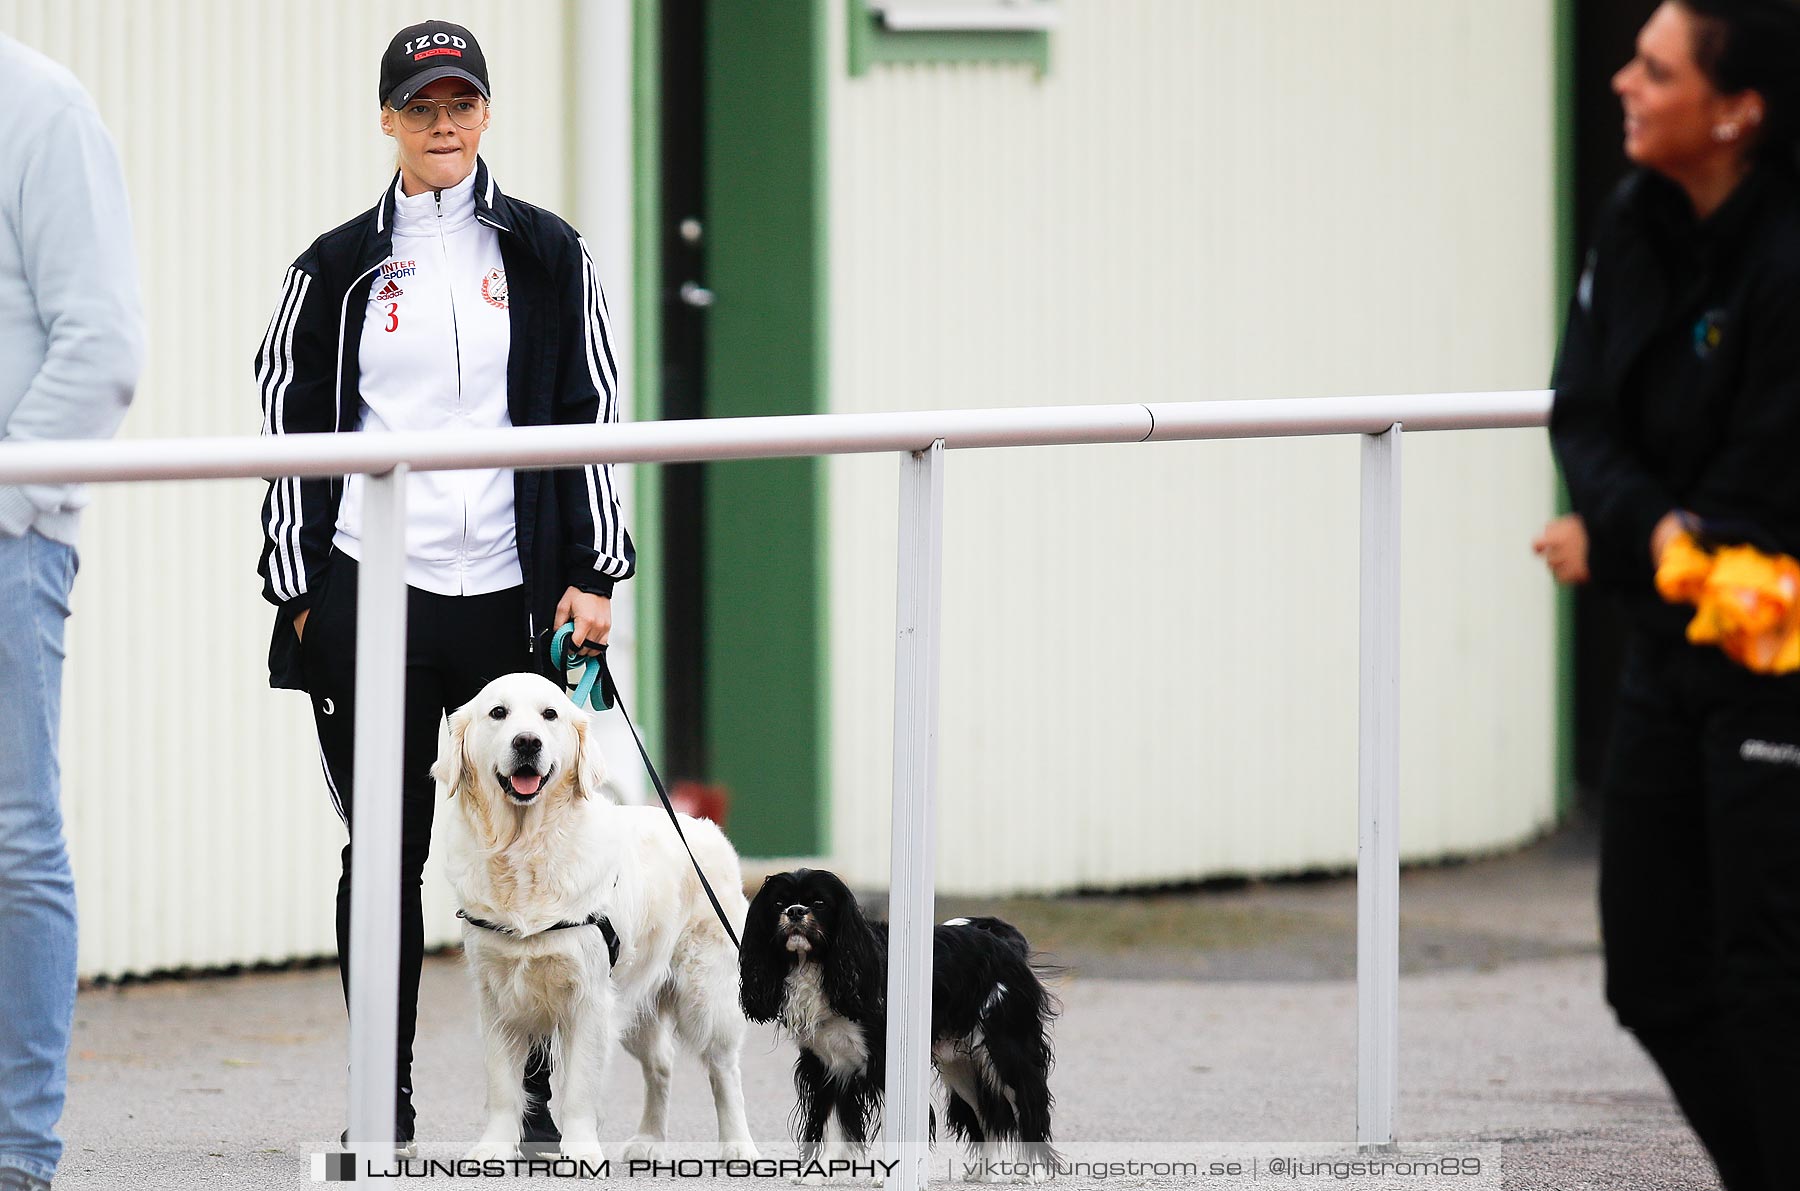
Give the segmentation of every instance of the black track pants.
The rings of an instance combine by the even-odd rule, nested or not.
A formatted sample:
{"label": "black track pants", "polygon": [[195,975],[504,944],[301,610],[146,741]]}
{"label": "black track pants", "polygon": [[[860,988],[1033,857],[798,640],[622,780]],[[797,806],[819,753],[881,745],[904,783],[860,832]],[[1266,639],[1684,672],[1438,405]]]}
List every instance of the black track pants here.
{"label": "black track pants", "polygon": [[1678,1102],[1713,1157],[1728,1191],[1786,1188],[1791,1156],[1783,1150],[1800,1115],[1800,677],[1770,678],[1750,675],[1713,649],[1638,636],[1631,641],[1621,685],[1605,786],[1602,829],[1601,904],[1608,1001],[1661,1068]]}
{"label": "black track pants", "polygon": [[[435,758],[440,717],[471,699],[488,681],[505,673],[536,669],[526,639],[522,588],[470,597],[446,597],[409,587],[401,792],[403,799],[400,896],[401,905],[397,1069],[397,1137],[413,1137],[411,1065],[424,937],[421,903],[421,873],[427,857],[434,809],[434,786],[429,772]],[[301,665],[312,701],[327,785],[334,803],[354,838],[353,752],[357,563],[336,553],[318,583],[300,647]],[[345,844],[337,893],[336,922],[340,972],[348,998],[352,843]],[[538,1103],[548,1103],[548,1064],[537,1049],[525,1084]]]}

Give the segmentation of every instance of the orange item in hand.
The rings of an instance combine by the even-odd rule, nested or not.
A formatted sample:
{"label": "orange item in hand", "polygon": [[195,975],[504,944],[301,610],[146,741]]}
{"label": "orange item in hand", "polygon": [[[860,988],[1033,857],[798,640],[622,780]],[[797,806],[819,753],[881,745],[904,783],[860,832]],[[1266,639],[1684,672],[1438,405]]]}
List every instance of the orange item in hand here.
{"label": "orange item in hand", "polygon": [[1786,674],[1800,669],[1800,562],[1787,555],[1768,555],[1748,546],[1734,546],[1707,553],[1687,533],[1680,533],[1663,551],[1656,574],[1657,591],[1670,603],[1694,603],[1697,612],[1686,630],[1690,643],[1713,644],[1746,668],[1762,674]]}
{"label": "orange item in hand", "polygon": [[1690,534],[1684,531],[1677,534],[1665,547],[1659,559],[1655,580],[1659,594],[1669,603],[1698,603],[1708,577],[1714,566],[1713,555],[1699,546]]}

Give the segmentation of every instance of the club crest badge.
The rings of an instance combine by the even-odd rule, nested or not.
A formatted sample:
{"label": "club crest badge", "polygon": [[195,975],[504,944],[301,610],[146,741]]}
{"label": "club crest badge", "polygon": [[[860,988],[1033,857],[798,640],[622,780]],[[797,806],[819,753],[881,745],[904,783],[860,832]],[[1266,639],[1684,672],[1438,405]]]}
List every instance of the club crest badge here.
{"label": "club crest badge", "polygon": [[489,271],[481,283],[482,297],[492,306],[505,310],[509,308],[508,285],[505,270],[496,268]]}
{"label": "club crest badge", "polygon": [[1714,309],[1706,312],[1696,323],[1693,329],[1693,349],[1697,358],[1704,361],[1710,358],[1720,345],[1725,331],[1729,313],[1723,309]]}

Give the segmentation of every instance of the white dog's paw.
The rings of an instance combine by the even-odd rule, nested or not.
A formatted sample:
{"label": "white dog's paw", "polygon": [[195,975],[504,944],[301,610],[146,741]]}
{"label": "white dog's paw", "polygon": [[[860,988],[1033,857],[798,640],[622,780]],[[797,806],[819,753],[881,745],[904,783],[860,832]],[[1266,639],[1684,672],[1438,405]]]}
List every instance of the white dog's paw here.
{"label": "white dog's paw", "polygon": [[619,1152],[623,1163],[656,1161],[666,1149],[664,1139],[649,1135],[639,1134],[626,1141]]}
{"label": "white dog's paw", "polygon": [[802,1176],[795,1176],[790,1180],[793,1184],[803,1186],[822,1186],[826,1180],[821,1174],[814,1173]]}
{"label": "white dog's paw", "polygon": [[482,1161],[492,1159],[510,1160],[520,1157],[520,1151],[517,1142],[493,1141],[484,1140],[478,1143],[466,1153],[465,1158],[471,1161]]}
{"label": "white dog's paw", "polygon": [[719,1158],[724,1161],[755,1161],[761,1156],[754,1143],[746,1139],[737,1141],[721,1141],[718,1148]]}
{"label": "white dog's paw", "polygon": [[560,1156],[593,1167],[601,1167],[606,1161],[601,1143],[596,1139],[587,1139],[573,1140],[565,1136],[560,1145]]}

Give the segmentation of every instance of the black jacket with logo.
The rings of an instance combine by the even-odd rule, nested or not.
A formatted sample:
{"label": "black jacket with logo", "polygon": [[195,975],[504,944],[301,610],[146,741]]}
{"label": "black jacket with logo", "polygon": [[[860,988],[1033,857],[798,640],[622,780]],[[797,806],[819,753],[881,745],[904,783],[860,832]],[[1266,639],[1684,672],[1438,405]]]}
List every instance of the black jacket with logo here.
{"label": "black jacket with logo", "polygon": [[[619,418],[618,372],[597,272],[580,237],[567,223],[548,211],[499,193],[484,161],[477,162],[474,192],[477,219],[497,231],[508,283],[510,341],[506,396],[512,425],[609,423]],[[359,350],[371,280],[391,254],[396,185],[390,184],[375,207],[316,239],[287,271],[283,294],[258,353],[256,375],[263,405],[265,434],[354,432],[361,408]],[[609,466],[591,465],[574,469],[514,472],[516,538],[528,613],[516,631],[533,642],[551,625],[556,605],[568,587],[610,597],[615,582],[633,574],[636,554],[620,513]],[[341,478],[272,480],[262,508],[264,539],[259,567],[265,598],[278,606],[269,656],[271,686],[302,687],[293,617],[310,606],[316,582],[330,555],[344,483]]]}
{"label": "black jacket with logo", "polygon": [[1615,194],[1595,238],[1569,317],[1557,366],[1550,436],[1574,506],[1587,525],[1593,582],[1620,595],[1640,625],[1679,635],[1692,611],[1663,604],[1654,590],[1649,544],[1654,525],[1673,508],[1696,513],[1708,538],[1800,556],[1800,181],[1764,167],[1747,178],[1709,219],[1697,221],[1682,190],[1648,171],[1629,176]]}

